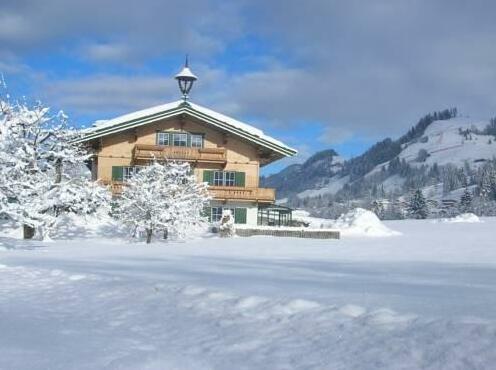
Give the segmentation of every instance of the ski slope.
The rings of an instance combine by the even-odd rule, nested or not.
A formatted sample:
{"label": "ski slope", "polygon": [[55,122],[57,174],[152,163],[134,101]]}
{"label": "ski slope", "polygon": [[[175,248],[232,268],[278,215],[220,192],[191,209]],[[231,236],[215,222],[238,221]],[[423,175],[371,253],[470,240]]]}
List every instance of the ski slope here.
{"label": "ski slope", "polygon": [[201,238],[181,243],[157,243],[150,245],[129,242],[124,239],[106,239],[107,229],[92,234],[89,240],[78,236],[49,243],[21,241],[4,232],[0,239],[0,368],[21,370],[92,369],[195,369],[224,370],[230,369],[493,369],[496,362],[496,251],[494,247],[495,218],[485,218],[480,223],[417,221],[398,221],[385,223],[389,229],[397,231],[398,235],[387,237],[346,237],[341,240],[314,240],[262,237],[225,239]]}
{"label": "ski slope", "polygon": [[[398,156],[399,160],[404,160],[412,166],[431,166],[436,163],[440,165],[452,164],[458,167],[463,167],[467,162],[472,168],[476,168],[488,160],[496,158],[496,145],[495,138],[490,135],[477,134],[474,132],[482,132],[490,121],[475,120],[464,116],[447,120],[434,121],[425,131],[422,137],[403,145],[402,150]],[[305,190],[297,194],[300,199],[329,194],[335,194],[343,188],[349,181],[349,176],[334,175],[325,186]],[[383,181],[384,191],[401,191],[405,179],[398,175],[393,175]],[[363,177],[367,178],[381,171],[390,162],[386,162],[378,165]],[[419,153],[422,149],[429,153],[425,161],[419,161]],[[469,130],[470,134],[466,136],[460,134],[460,130],[464,131]]]}
{"label": "ski slope", "polygon": [[[486,135],[478,135],[472,132],[467,139],[462,135],[460,135],[459,130],[477,130],[482,131],[487,125],[489,121],[480,121],[462,117],[448,120],[436,121],[431,124],[426,130],[423,137],[426,142],[418,141],[407,145],[402,151],[399,156],[400,159],[404,159],[411,164],[421,164],[432,165],[436,163],[440,165],[451,163],[457,166],[463,166],[466,161],[472,166],[475,166],[480,163],[485,159],[491,159],[496,156],[496,143],[491,143],[494,141],[494,137]],[[426,150],[430,154],[425,162],[416,162],[418,152],[422,149]]]}

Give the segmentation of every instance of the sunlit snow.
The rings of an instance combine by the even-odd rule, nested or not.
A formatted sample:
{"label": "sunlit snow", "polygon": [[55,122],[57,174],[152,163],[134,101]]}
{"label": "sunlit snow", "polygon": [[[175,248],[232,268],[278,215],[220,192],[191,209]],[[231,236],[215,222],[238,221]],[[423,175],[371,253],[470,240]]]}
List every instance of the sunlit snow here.
{"label": "sunlit snow", "polygon": [[494,244],[495,218],[483,218],[479,223],[433,223],[430,219],[387,222],[385,226],[402,234],[388,237],[345,237],[340,240],[316,240],[264,237],[222,239],[213,236],[175,243],[158,242],[148,245],[128,241],[113,234],[111,229],[91,224],[91,238],[85,239],[77,232],[52,242],[22,241],[2,232],[0,258],[0,369],[9,369],[320,369],[492,369],[496,361],[496,251]]}

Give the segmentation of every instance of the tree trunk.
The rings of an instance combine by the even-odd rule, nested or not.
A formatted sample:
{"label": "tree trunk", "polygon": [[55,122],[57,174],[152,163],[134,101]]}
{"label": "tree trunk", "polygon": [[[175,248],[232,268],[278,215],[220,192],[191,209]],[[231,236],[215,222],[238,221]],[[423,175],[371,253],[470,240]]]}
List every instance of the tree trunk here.
{"label": "tree trunk", "polygon": [[32,227],[28,225],[24,224],[23,227],[23,238],[26,239],[31,239],[33,238],[35,233],[35,229]]}
{"label": "tree trunk", "polygon": [[55,179],[55,183],[61,183],[62,179],[62,162],[60,158],[56,160],[55,165],[56,175]]}
{"label": "tree trunk", "polygon": [[152,229],[146,229],[146,242],[148,245],[151,241],[152,237]]}
{"label": "tree trunk", "polygon": [[163,235],[163,239],[166,240],[168,239],[168,230],[167,227],[164,231]]}

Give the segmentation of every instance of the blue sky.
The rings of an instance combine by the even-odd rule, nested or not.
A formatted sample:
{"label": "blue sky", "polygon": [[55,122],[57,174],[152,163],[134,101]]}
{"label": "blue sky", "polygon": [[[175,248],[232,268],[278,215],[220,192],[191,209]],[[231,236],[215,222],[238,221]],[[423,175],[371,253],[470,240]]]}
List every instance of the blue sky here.
{"label": "blue sky", "polygon": [[214,0],[168,1],[102,1],[69,2],[61,0],[47,0],[43,2],[3,0],[0,4],[0,68],[13,94],[41,100],[54,109],[63,109],[78,126],[176,99],[180,96],[173,77],[179,69],[187,52],[190,56],[190,65],[200,79],[190,95],[193,101],[251,123],[300,150],[298,157],[281,161],[266,168],[263,173],[275,172],[287,164],[303,161],[318,150],[332,148],[345,157],[359,154],[377,140],[401,135],[425,113],[454,106],[464,115],[488,118],[496,115],[496,23],[493,19],[496,9],[494,2],[486,0],[462,1],[392,0],[358,1],[311,0],[306,2],[287,0],[242,0],[229,2]]}

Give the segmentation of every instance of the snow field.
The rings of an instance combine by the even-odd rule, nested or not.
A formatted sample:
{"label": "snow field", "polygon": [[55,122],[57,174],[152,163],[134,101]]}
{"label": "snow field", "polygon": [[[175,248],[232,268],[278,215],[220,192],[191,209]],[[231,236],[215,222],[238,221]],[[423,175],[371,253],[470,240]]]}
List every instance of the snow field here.
{"label": "snow field", "polygon": [[6,247],[0,257],[0,369],[17,369],[277,369],[492,369],[496,359],[496,290],[496,249],[493,242],[496,219],[487,217],[480,223],[436,223],[416,220],[385,222],[385,226],[401,232],[400,236],[387,238],[358,236],[331,241],[260,237],[227,239],[205,238],[179,243],[131,243],[123,239],[54,240],[50,243],[17,241],[5,236],[1,239]]}
{"label": "snow field", "polygon": [[[30,369],[42,368],[59,369],[229,369],[234,366],[241,369],[320,369],[324,368],[341,369],[383,368],[398,369],[446,369],[489,368],[496,359],[494,351],[496,326],[483,321],[466,322],[438,319],[422,319],[413,314],[400,314],[391,309],[381,308],[370,310],[358,305],[324,305],[304,299],[279,299],[257,296],[243,296],[192,285],[181,286],[158,283],[147,285],[109,277],[95,276],[73,279],[74,275],[55,270],[27,269],[20,267],[6,267],[4,278],[18,282],[14,290],[1,283],[2,307],[8,297],[22,313],[6,312],[14,321],[1,324],[3,336],[0,363],[1,368]],[[42,308],[36,317],[25,317],[16,304],[27,303],[36,298]],[[30,332],[20,333],[10,332],[16,324],[33,324]],[[16,339],[28,350],[27,355],[19,356]],[[27,340],[34,333],[36,340]]]}

